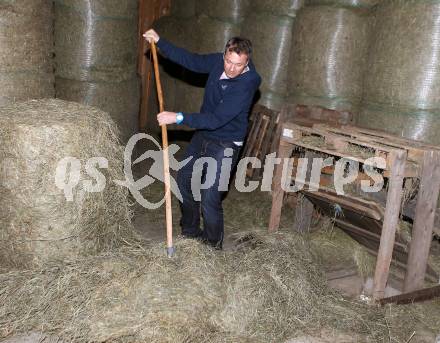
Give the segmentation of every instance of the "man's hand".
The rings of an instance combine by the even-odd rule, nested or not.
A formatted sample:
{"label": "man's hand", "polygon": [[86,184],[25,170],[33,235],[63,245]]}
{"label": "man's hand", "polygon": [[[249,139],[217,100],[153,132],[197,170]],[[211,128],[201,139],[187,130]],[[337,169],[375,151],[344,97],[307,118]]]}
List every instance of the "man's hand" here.
{"label": "man's hand", "polygon": [[153,40],[156,44],[160,38],[158,34],[157,34],[155,30],[151,29],[147,31],[143,34],[143,36],[150,44]]}
{"label": "man's hand", "polygon": [[166,111],[162,112],[157,115],[157,119],[159,123],[159,125],[162,125],[175,124],[176,122],[177,113],[175,112],[171,112]]}

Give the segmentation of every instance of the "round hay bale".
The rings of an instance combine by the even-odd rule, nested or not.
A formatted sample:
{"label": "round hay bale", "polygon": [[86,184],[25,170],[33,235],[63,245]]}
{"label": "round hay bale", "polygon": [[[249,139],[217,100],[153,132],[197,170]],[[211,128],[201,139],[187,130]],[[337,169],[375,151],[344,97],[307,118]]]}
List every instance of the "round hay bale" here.
{"label": "round hay bale", "polygon": [[198,0],[172,0],[171,3],[170,10],[170,14],[178,18],[190,18],[195,16],[196,12],[196,1]]}
{"label": "round hay bale", "polygon": [[294,19],[286,16],[276,16],[266,13],[253,13],[248,16],[243,24],[242,31],[242,35],[250,39],[253,44],[253,54],[252,58],[257,70],[262,78],[262,84],[260,88],[263,98],[266,92],[275,93],[267,97],[270,98],[277,97],[282,98],[286,96],[287,92],[287,81],[289,57],[291,49],[293,23]]}
{"label": "round hay bale", "polygon": [[165,16],[160,18],[154,22],[153,27],[156,30],[160,37],[162,37],[171,42],[177,46],[186,48],[190,50],[191,47],[188,48],[188,45],[192,40],[189,34],[191,25],[194,23],[195,17],[193,17],[190,19],[182,19],[175,16]]}
{"label": "round hay bale", "polygon": [[226,42],[231,38],[235,36],[239,36],[241,32],[241,25],[231,22],[214,19],[204,15],[199,16],[195,25],[195,29],[192,29],[196,32],[203,32],[203,35],[191,35],[193,41],[196,47],[196,52],[201,53],[223,52]]}
{"label": "round hay bale", "polygon": [[70,101],[73,101],[98,108],[108,113],[117,125],[119,130],[122,142],[126,142],[132,135],[138,131],[138,117],[140,98],[140,81],[136,78],[131,80],[119,82],[85,82],[60,78],[56,78],[57,98]]}
{"label": "round hay bale", "polygon": [[359,124],[373,128],[383,129],[402,136],[426,141],[435,144],[440,144],[440,139],[438,134],[440,113],[440,76],[438,72],[438,66],[440,62],[440,43],[438,39],[440,12],[440,2],[436,1],[406,2],[398,1],[387,1],[376,8],[375,21],[367,66],[368,73],[365,78],[365,87],[363,97],[363,109],[359,119]]}
{"label": "round hay bale", "polygon": [[252,0],[252,7],[254,11],[271,13],[274,15],[281,16],[285,15],[288,16],[295,17],[298,10],[303,7],[305,0],[274,0],[270,1],[264,0]]}
{"label": "round hay bale", "polygon": [[[204,87],[189,83],[184,80],[177,80],[176,88],[176,92],[178,95],[175,100],[174,106],[176,111],[192,113],[196,113],[200,111],[202,104],[204,92]],[[186,76],[186,80],[190,77]]]}
{"label": "round hay bale", "polygon": [[196,4],[196,15],[204,15],[221,20],[231,21],[235,23],[241,22],[247,14],[249,10],[251,0],[226,0],[222,1],[212,0],[198,0]]}
{"label": "round hay bale", "polygon": [[381,0],[306,0],[306,5],[327,5],[339,7],[351,7],[366,8],[370,8],[376,5],[381,2],[383,1]]}
{"label": "round hay bale", "polygon": [[380,104],[363,102],[357,120],[357,125],[367,128],[384,131],[403,137],[416,140],[435,145],[440,145],[440,137],[438,133],[440,132],[440,110],[435,111],[402,109],[391,105],[387,106]]}
{"label": "round hay bale", "polygon": [[[0,264],[16,267],[31,267],[45,264],[51,261],[73,261],[81,256],[111,249],[125,244],[134,238],[126,189],[115,184],[113,180],[125,180],[122,172],[123,150],[117,138],[117,129],[108,115],[102,111],[79,104],[50,99],[51,100],[36,100],[0,107],[0,134],[1,146],[0,153],[2,164],[0,170],[0,218],[2,225],[0,231]],[[104,191],[94,193],[88,192],[84,180],[92,180],[92,186],[98,181],[86,173],[85,168],[88,158],[103,157],[108,160],[108,168],[99,168],[106,180]],[[76,184],[74,168],[66,166],[66,174],[60,173],[59,162],[66,157],[77,158],[82,165]],[[62,190],[59,186],[70,183],[71,187]]]}
{"label": "round hay bale", "polygon": [[294,24],[292,48],[289,65],[289,101],[309,105],[320,105],[329,109],[355,111],[361,99],[365,61],[368,47],[369,22],[368,17],[363,11],[325,6],[304,7],[299,13]]}
{"label": "round hay bale", "polygon": [[56,76],[79,81],[96,81],[117,82],[132,79],[136,74],[137,52],[137,0],[86,1],[82,0],[55,0],[55,50]]}
{"label": "round hay bale", "polygon": [[3,106],[11,104],[15,102],[33,99],[49,98],[54,97],[55,93],[54,86],[54,75],[49,73],[17,72],[8,73],[0,72],[0,89],[2,90],[0,94],[0,106]]}
{"label": "round hay bale", "polygon": [[45,0],[17,0],[15,1],[4,1],[0,3],[0,86],[2,90],[0,97],[0,105],[7,105],[15,101],[26,100],[35,98],[54,97],[54,82],[52,57],[53,53],[53,29],[52,25],[53,11],[52,2]]}
{"label": "round hay bale", "polygon": [[258,101],[259,104],[264,106],[272,110],[279,111],[280,111],[282,107],[286,102],[286,97],[280,95],[269,91],[263,91],[265,90],[261,91],[260,97]]}

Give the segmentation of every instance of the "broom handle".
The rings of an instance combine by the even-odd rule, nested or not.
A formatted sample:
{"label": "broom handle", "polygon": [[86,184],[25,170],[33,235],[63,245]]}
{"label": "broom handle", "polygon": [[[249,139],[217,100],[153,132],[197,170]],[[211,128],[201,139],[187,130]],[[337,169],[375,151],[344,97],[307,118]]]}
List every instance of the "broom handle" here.
{"label": "broom handle", "polygon": [[[166,224],[167,244],[167,248],[168,254],[170,257],[173,253],[172,219],[171,197],[170,186],[169,156],[168,155],[168,145],[167,128],[165,124],[161,125],[162,135],[163,154],[164,164],[164,175],[165,191],[166,213]],[[155,42],[154,41],[150,43],[153,57],[154,65],[154,70],[156,78],[156,84],[158,96],[159,104],[159,111],[162,112],[164,111],[164,104],[162,88],[160,78],[158,63],[157,51]]]}

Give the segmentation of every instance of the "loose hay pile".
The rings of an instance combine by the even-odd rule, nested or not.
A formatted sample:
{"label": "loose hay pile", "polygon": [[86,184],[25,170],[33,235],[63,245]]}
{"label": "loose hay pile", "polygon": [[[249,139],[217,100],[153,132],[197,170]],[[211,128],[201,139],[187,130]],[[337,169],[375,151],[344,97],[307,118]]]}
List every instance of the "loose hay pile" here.
{"label": "loose hay pile", "polygon": [[[34,100],[0,108],[0,159],[2,163],[0,171],[0,220],[2,224],[0,231],[0,266],[27,267],[44,263],[51,260],[73,260],[82,255],[114,248],[133,238],[127,190],[115,184],[113,180],[125,180],[122,172],[123,150],[118,141],[116,127],[107,114],[96,109],[82,105],[58,100]],[[65,193],[56,185],[57,165],[65,157],[75,157],[82,163],[77,185],[72,183],[71,201],[67,201]],[[91,180],[92,186],[96,185],[96,180],[84,171],[88,159],[101,156],[108,160],[108,168],[99,169],[106,179],[104,191],[93,193],[87,192],[84,181]],[[66,167],[64,177],[61,171],[59,180],[61,184],[74,182],[72,167]]]}
{"label": "loose hay pile", "polygon": [[386,336],[386,325],[381,311],[360,303],[346,301],[340,296],[327,289],[322,273],[316,266],[308,244],[298,236],[287,234],[268,235],[263,232],[251,232],[237,237],[237,251],[227,253],[216,252],[196,242],[187,240],[176,242],[177,252],[175,258],[167,259],[162,244],[143,249],[123,249],[74,263],[52,266],[36,271],[16,272],[0,275],[0,332],[4,335],[35,329],[59,335],[63,340],[88,341],[211,342],[281,342],[301,334],[328,328],[348,330],[355,335],[374,341]]}
{"label": "loose hay pile", "polygon": [[52,2],[47,0],[13,0],[13,1],[0,1],[0,87],[1,91],[0,98],[0,106],[19,101],[37,98],[54,97],[54,81],[52,57],[53,47]]}

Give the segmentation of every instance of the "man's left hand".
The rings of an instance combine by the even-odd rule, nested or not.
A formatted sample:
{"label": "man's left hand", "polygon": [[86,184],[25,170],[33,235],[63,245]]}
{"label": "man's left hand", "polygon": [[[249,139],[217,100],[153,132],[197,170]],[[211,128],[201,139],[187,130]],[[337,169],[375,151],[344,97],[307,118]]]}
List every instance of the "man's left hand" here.
{"label": "man's left hand", "polygon": [[160,126],[161,125],[175,124],[176,122],[177,113],[176,112],[172,112],[164,111],[157,115],[157,119]]}

